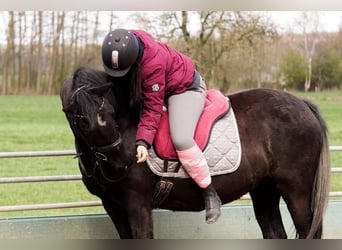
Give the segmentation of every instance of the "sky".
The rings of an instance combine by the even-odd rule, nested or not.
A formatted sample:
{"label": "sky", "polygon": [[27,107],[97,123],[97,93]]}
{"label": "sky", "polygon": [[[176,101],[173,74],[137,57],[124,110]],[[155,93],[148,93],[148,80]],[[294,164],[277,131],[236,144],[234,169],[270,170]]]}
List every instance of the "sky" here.
{"label": "sky", "polygon": [[[280,30],[285,32],[292,29],[296,24],[296,20],[300,14],[301,11],[264,11],[278,27],[279,26]],[[342,22],[342,11],[318,11],[320,19],[320,30],[327,31],[331,32],[339,30],[340,23]],[[134,28],[134,23],[127,22],[129,15],[133,12],[129,11],[121,11],[122,20],[126,20],[122,22],[121,23],[126,25],[125,29],[126,28]]]}
{"label": "sky", "polygon": [[[294,27],[296,26],[296,21],[300,15],[300,11],[265,11],[266,15],[278,26],[278,31],[283,32],[294,31]],[[319,11],[320,21],[320,30],[329,31],[331,32],[340,30],[338,29],[342,21],[342,11]],[[135,11],[118,11],[117,14],[121,16],[121,22],[118,23],[118,26],[129,29],[140,28],[139,25],[129,21],[133,19],[128,17]],[[7,22],[4,17],[5,12],[0,10],[0,43],[3,44],[6,40],[6,36],[5,34]],[[108,21],[108,14],[103,21],[106,25]],[[194,25],[194,30],[196,30],[196,22]],[[151,13],[156,13],[154,12],[148,12]]]}
{"label": "sky", "polygon": [[[296,22],[296,18],[298,18],[300,11],[265,11],[265,13],[279,26],[282,31],[287,31],[288,29],[292,29]],[[321,30],[328,31],[338,31],[340,24],[342,20],[342,11],[319,11],[320,15]],[[123,20],[129,20],[129,15],[133,12],[129,11],[122,11],[121,14]],[[133,28],[130,26],[134,26],[134,23],[127,22],[123,22],[127,28]]]}
{"label": "sky", "polygon": [[[268,11],[269,15],[271,16],[273,20],[283,31],[287,31],[293,29],[296,23],[296,19],[298,18],[299,12],[300,11]],[[341,23],[342,21],[342,11],[319,11],[320,25],[320,30],[329,31],[329,32],[338,31]]]}
{"label": "sky", "polygon": [[[324,29],[329,31],[333,31],[337,30],[342,17],[342,11],[317,11],[322,14],[321,15],[321,22],[323,23],[323,27]],[[266,13],[267,13],[272,17],[275,22],[285,27],[286,25],[291,26],[293,21],[296,16],[301,11],[262,11]],[[128,16],[133,12],[137,12],[135,11],[117,11],[117,13],[121,13],[122,18],[125,22],[126,21]],[[0,7],[0,25],[4,25],[4,19],[1,14],[1,12],[3,12]],[[152,13],[155,11],[149,11],[148,12]]]}
{"label": "sky", "polygon": [[185,0],[143,0],[126,0],[122,1],[104,0],[81,0],[63,0],[53,1],[31,0],[2,0],[0,3],[0,10],[6,10],[10,9],[15,10],[67,10],[253,10],[257,11],[274,10],[333,10],[342,10],[342,2],[338,0],[237,0]]}

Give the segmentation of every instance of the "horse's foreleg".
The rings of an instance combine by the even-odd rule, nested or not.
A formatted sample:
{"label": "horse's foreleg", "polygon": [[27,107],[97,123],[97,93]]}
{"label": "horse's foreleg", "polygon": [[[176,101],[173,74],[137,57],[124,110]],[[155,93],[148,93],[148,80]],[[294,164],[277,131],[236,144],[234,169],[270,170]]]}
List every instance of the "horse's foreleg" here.
{"label": "horse's foreleg", "polygon": [[279,239],[284,239],[288,237],[285,230],[283,224],[279,207],[280,195],[271,180],[264,180],[256,189],[250,192],[252,198],[255,215],[258,223],[262,231],[263,238],[268,239],[274,238]]}
{"label": "horse's foreleg", "polygon": [[103,199],[102,202],[105,209],[107,213],[113,222],[116,228],[121,239],[153,239],[153,228],[152,211],[152,207],[143,205],[139,203],[136,198],[136,202],[129,203],[126,207],[114,205],[108,200]]}
{"label": "horse's foreleg", "polygon": [[122,207],[118,206],[114,206],[110,201],[103,199],[102,200],[102,201],[104,208],[114,224],[118,232],[120,238],[123,239],[129,239],[133,238],[132,232],[129,223],[126,212]]}
{"label": "horse's foreleg", "polygon": [[135,203],[128,207],[127,212],[130,225],[133,237],[133,238],[140,239],[152,239],[153,237],[153,226],[152,211],[152,207],[148,206],[140,205],[139,203]]}

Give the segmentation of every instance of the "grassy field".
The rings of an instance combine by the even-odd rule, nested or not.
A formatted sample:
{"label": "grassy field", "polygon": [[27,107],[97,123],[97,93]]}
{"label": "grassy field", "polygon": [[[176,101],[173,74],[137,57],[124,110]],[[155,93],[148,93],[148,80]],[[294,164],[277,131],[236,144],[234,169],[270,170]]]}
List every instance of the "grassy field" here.
{"label": "grassy field", "polygon": [[[74,149],[73,138],[69,127],[62,111],[59,97],[55,96],[0,96],[0,152],[55,150],[65,150]],[[33,183],[29,184],[0,184],[0,206],[25,204],[48,203],[97,200],[95,196],[90,195],[81,181],[69,181],[65,182]],[[79,174],[77,160],[70,156],[60,157],[21,158],[11,159],[0,159],[0,177],[50,175]],[[330,93],[294,93],[298,95],[312,101],[320,108],[321,112],[329,127],[329,145],[342,145],[342,92],[332,92]],[[87,208],[59,209],[53,210],[16,212],[0,212],[0,218],[8,217],[35,216],[61,214],[105,213],[102,207]],[[342,191],[342,175],[336,174],[333,178],[332,191]],[[331,154],[333,167],[342,166],[342,152],[335,152]]]}

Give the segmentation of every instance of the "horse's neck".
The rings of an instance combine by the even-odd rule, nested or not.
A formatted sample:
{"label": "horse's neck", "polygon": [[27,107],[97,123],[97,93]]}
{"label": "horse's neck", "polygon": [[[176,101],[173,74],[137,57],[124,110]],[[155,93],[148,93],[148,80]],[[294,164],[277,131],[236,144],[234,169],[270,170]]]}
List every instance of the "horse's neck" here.
{"label": "horse's neck", "polygon": [[126,126],[133,127],[137,127],[137,125],[140,119],[140,107],[136,107],[134,108],[130,107],[129,102],[128,103],[126,99],[125,101],[118,103],[118,114],[117,118],[119,119],[121,123],[124,123],[128,125]]}
{"label": "horse's neck", "polygon": [[134,108],[130,107],[130,91],[128,85],[122,85],[118,84],[120,85],[114,85],[114,91],[113,93],[115,97],[117,110],[117,117],[121,133],[123,134],[127,132],[127,131],[131,131],[128,133],[134,133],[134,137],[135,137],[136,131],[137,126],[140,119],[140,107],[138,107]]}
{"label": "horse's neck", "polygon": [[130,114],[124,114],[119,117],[118,122],[121,132],[122,133],[123,133],[127,130],[136,132],[138,122],[137,122],[135,117],[134,117]]}

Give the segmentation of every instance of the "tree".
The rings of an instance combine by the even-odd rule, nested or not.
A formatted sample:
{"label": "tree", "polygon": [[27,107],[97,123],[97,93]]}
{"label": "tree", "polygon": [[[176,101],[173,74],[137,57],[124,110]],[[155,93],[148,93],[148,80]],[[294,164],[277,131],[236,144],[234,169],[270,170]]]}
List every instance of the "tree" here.
{"label": "tree", "polygon": [[[154,37],[187,54],[194,60],[196,67],[206,81],[209,88],[217,88],[224,92],[254,87],[278,87],[274,72],[280,72],[289,87],[306,90],[312,86],[335,88],[340,85],[339,57],[342,58],[341,42],[342,32],[326,34],[318,33],[319,22],[315,18],[305,19],[305,13],[301,13],[302,26],[300,31],[283,34],[279,40],[276,26],[269,20],[266,12],[198,11],[162,11],[158,12],[129,12],[129,19],[135,23],[135,28],[148,30]],[[101,52],[101,41],[110,29],[117,28],[120,21],[118,12],[74,11],[1,11],[0,16],[4,22],[5,32],[0,47],[0,86],[2,94],[20,94],[25,93],[48,94],[56,94],[66,78],[79,66],[90,66],[102,69]],[[298,73],[299,69],[303,70],[303,74]]]}
{"label": "tree", "polygon": [[[157,38],[167,43],[188,55],[194,60],[197,68],[205,79],[209,87],[215,87],[220,88],[224,92],[228,91],[231,80],[230,76],[226,73],[230,63],[229,58],[233,51],[242,47],[247,50],[254,46],[255,57],[253,62],[259,64],[258,68],[261,68],[261,61],[256,61],[262,58],[255,53],[259,48],[257,40],[266,40],[276,34],[274,26],[264,20],[260,14],[249,12],[211,11],[182,11],[180,12],[163,12],[158,20],[161,23],[154,23],[155,27],[163,27],[158,30],[152,30]],[[145,17],[140,17],[140,20],[147,20],[147,28],[154,27]],[[252,60],[247,60],[243,63],[252,62]],[[241,72],[244,76],[247,72]],[[254,74],[256,78],[259,74]]]}
{"label": "tree", "polygon": [[283,87],[294,88],[298,90],[303,90],[303,82],[304,84],[306,78],[305,71],[306,64],[305,59],[302,55],[300,51],[296,49],[291,49],[282,57],[279,69],[278,70],[278,78],[283,78],[286,85]]}
{"label": "tree", "polygon": [[15,70],[15,43],[14,45],[15,37],[15,15],[13,11],[9,11],[9,20],[7,28],[7,36],[6,38],[7,42],[7,46],[4,53],[4,57],[2,65],[2,94],[4,95],[8,93],[10,89],[10,85],[12,82]]}
{"label": "tree", "polygon": [[340,88],[342,80],[342,60],[341,55],[336,51],[332,50],[316,59],[316,62],[313,67],[314,68],[313,72],[315,72],[313,76],[314,81],[320,89],[327,89]]}
{"label": "tree", "polygon": [[42,68],[42,64],[43,44],[42,40],[43,36],[43,13],[44,12],[40,11],[36,14],[35,15],[37,16],[35,20],[37,21],[37,27],[38,25],[37,32],[38,41],[37,44],[36,65],[36,69],[37,75],[35,83],[35,90],[38,95],[41,91],[41,82]]}
{"label": "tree", "polygon": [[54,32],[51,49],[51,56],[49,66],[49,72],[47,94],[51,95],[51,94],[55,93],[53,91],[55,80],[58,79],[58,75],[55,73],[58,73],[58,63],[60,62],[59,58],[60,50],[59,52],[60,44],[60,40],[61,34],[64,28],[65,12],[61,11],[63,12],[53,12],[51,17],[52,19],[52,27],[55,31]]}
{"label": "tree", "polygon": [[318,12],[309,12],[303,11],[305,12],[300,12],[298,20],[299,27],[300,27],[302,32],[304,45],[304,53],[306,65],[305,70],[305,77],[304,90],[308,92],[311,86],[312,72],[312,62],[315,52],[315,48],[317,43],[319,39],[319,27],[320,21]]}

